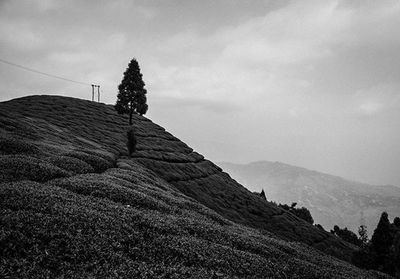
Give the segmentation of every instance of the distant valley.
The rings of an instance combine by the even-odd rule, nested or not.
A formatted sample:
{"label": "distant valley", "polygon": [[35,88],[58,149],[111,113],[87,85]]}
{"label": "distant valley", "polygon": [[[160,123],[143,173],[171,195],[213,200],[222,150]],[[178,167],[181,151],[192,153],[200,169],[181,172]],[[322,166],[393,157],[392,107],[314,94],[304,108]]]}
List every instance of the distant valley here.
{"label": "distant valley", "polygon": [[269,201],[290,204],[294,202],[309,209],[316,224],[321,224],[328,232],[336,224],[342,227],[346,227],[357,233],[358,227],[362,224],[367,226],[370,237],[378,222],[380,215],[383,211],[388,212],[390,219],[400,215],[400,187],[392,186],[375,186],[348,180],[343,178],[277,162],[261,161],[248,164],[219,163],[219,166],[236,180],[250,190],[260,192],[263,188]]}

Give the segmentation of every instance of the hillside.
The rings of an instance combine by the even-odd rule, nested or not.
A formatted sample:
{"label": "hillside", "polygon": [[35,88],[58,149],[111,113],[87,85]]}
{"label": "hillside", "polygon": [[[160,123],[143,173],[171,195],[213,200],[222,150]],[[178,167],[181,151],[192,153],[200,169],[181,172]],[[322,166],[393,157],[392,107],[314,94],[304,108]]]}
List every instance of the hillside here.
{"label": "hillside", "polygon": [[244,165],[228,163],[219,163],[221,167],[250,190],[259,192],[264,189],[269,200],[290,204],[297,201],[299,206],[305,206],[310,210],[315,222],[321,224],[326,230],[330,230],[336,224],[342,227],[347,227],[355,232],[361,224],[366,225],[371,235],[375,228],[383,211],[387,211],[391,217],[400,216],[400,188],[392,186],[374,186],[347,180],[339,177],[277,162],[262,161]]}
{"label": "hillside", "polygon": [[316,228],[254,195],[232,179],[218,167],[157,125],[142,116],[135,116],[134,123],[138,137],[138,150],[131,159],[126,157],[124,139],[127,119],[117,114],[112,106],[70,98],[54,96],[31,96],[0,103],[0,200],[1,258],[0,277],[114,277],[165,278],[208,278],[263,277],[286,278],[375,278],[381,276],[376,273],[368,273],[324,253],[348,260],[354,248],[329,234]]}

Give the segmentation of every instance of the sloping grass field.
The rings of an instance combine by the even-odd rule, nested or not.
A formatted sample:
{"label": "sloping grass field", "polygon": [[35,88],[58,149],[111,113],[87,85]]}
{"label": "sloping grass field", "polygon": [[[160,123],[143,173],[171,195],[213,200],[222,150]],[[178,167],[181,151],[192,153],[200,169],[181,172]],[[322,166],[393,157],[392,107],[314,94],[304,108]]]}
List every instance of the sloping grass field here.
{"label": "sloping grass field", "polygon": [[233,180],[218,167],[145,117],[135,116],[135,127],[138,137],[137,151],[132,158],[127,158],[125,144],[126,118],[115,113],[112,106],[59,96],[32,96],[0,103],[0,278],[239,278],[386,278],[385,275],[361,270],[342,260],[350,257],[353,247],[326,232],[316,228],[254,195]]}

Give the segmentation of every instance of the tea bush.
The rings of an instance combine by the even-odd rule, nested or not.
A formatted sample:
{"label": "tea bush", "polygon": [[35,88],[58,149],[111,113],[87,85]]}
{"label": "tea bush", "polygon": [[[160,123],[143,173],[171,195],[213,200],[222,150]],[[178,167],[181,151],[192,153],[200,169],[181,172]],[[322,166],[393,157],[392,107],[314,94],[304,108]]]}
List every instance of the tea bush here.
{"label": "tea bush", "polygon": [[49,162],[54,165],[67,171],[69,171],[75,174],[93,173],[94,172],[94,168],[92,166],[85,162],[77,158],[66,156],[54,156],[49,159]]}
{"label": "tea bush", "polygon": [[0,157],[0,182],[6,182],[22,180],[29,180],[41,182],[56,178],[69,176],[68,172],[45,161],[40,159],[28,156],[22,155],[4,155]]}
{"label": "tea bush", "polygon": [[8,137],[4,137],[4,138],[0,137],[0,155],[21,154],[36,154],[40,152],[39,148],[36,146],[25,141],[15,138]]}
{"label": "tea bush", "polygon": [[81,160],[92,166],[95,172],[99,173],[104,171],[109,168],[113,167],[112,163],[104,159],[99,156],[93,154],[89,154],[84,152],[78,151],[74,151],[64,154],[66,156],[76,158]]}

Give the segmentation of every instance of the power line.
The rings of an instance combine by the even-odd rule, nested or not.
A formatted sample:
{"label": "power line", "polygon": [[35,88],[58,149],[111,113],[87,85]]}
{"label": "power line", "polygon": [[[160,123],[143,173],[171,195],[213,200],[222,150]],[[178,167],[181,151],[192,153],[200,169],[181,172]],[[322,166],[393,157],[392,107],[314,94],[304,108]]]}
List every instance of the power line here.
{"label": "power line", "polygon": [[70,82],[71,82],[84,85],[92,85],[92,84],[74,80],[51,74],[47,73],[37,70],[27,67],[11,62],[5,60],[0,58],[0,62],[16,67],[32,72],[55,78]]}

